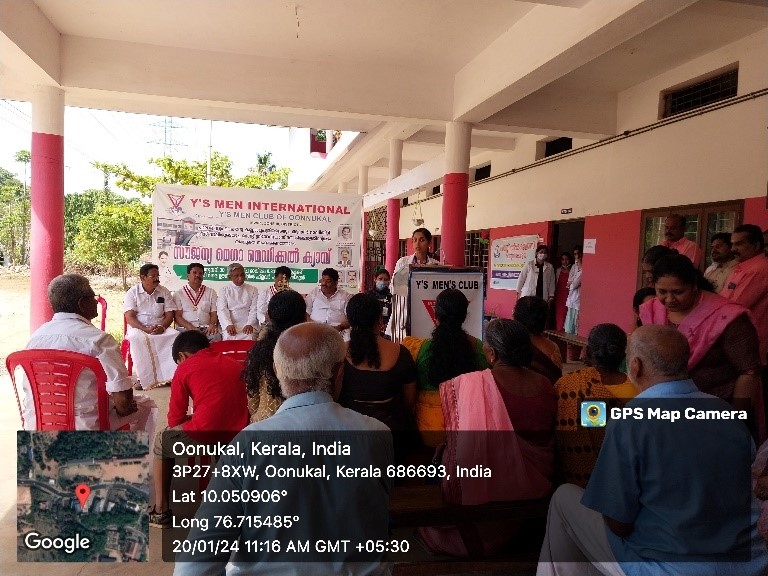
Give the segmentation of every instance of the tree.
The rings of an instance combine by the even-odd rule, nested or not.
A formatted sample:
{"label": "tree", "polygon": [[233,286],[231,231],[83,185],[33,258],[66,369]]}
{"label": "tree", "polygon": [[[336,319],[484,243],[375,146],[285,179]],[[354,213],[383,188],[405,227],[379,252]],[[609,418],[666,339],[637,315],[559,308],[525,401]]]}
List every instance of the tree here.
{"label": "tree", "polygon": [[26,193],[27,187],[27,167],[31,162],[31,155],[30,151],[26,150],[17,151],[14,157],[15,161],[24,164],[25,170],[24,187]]}
{"label": "tree", "polygon": [[12,173],[0,167],[0,244],[7,263],[26,263],[28,259],[30,226],[30,205],[28,192],[23,184]]}
{"label": "tree", "polygon": [[266,189],[270,188],[277,189],[284,189],[287,185],[290,168],[278,168],[272,163],[270,151],[263,154],[257,154],[257,162],[256,166],[249,169],[249,174],[237,180],[235,185],[241,187]]}
{"label": "tree", "polygon": [[127,289],[126,279],[128,266],[137,260],[151,245],[151,207],[138,201],[132,201],[122,205],[100,205],[90,214],[83,217],[80,222],[80,231],[76,237],[74,251],[75,257],[82,261],[111,266],[118,270],[123,281],[123,288]]}
{"label": "tree", "polygon": [[[161,176],[150,176],[139,174],[123,164],[112,165],[100,162],[93,162],[96,168],[116,177],[115,186],[127,191],[135,191],[146,197],[150,197],[157,183],[205,186],[207,182],[207,160],[199,161],[176,160],[170,157],[149,159],[149,163],[161,169]],[[268,188],[277,185],[278,188],[286,188],[289,168],[276,168],[271,162],[271,153],[266,153],[257,157],[258,165],[250,170],[247,176],[237,179],[232,175],[232,162],[228,157],[214,150],[211,155],[211,185],[225,187],[238,186],[256,188]]]}
{"label": "tree", "polygon": [[79,231],[81,219],[95,211],[97,207],[104,205],[122,205],[131,201],[113,192],[96,189],[91,189],[80,193],[64,195],[64,244],[66,253],[74,249],[75,239]]}

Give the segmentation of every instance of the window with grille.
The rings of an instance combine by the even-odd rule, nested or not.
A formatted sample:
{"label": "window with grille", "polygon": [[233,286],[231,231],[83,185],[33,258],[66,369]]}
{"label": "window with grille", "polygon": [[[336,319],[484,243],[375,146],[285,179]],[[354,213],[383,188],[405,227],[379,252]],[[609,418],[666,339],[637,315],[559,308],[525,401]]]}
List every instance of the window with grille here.
{"label": "window with grille", "polygon": [[663,118],[671,116],[736,96],[738,81],[738,69],[734,69],[678,90],[671,91],[663,95],[664,105]]}
{"label": "window with grille", "polygon": [[481,241],[481,231],[467,232],[465,238],[465,252],[464,265],[482,267],[483,273],[483,281],[484,291],[486,290],[487,284],[488,252],[488,244]]}
{"label": "window with grille", "polygon": [[[710,246],[712,236],[719,232],[732,232],[734,228],[742,223],[743,211],[743,201],[737,201],[663,208],[643,211],[643,225],[642,229],[640,260],[647,249],[652,246],[660,244],[664,239],[664,221],[670,214],[679,214],[686,217],[685,238],[697,243],[702,250],[704,257],[703,265],[705,269],[712,262]],[[641,275],[638,271],[638,286],[642,285]],[[641,268],[638,262],[638,270]]]}

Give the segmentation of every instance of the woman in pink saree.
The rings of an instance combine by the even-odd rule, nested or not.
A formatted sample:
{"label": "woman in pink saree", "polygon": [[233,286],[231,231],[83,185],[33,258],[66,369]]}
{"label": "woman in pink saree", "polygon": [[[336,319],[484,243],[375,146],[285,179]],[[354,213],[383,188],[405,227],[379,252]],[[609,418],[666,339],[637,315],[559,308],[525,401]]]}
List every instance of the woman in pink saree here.
{"label": "woman in pink saree", "polygon": [[688,365],[690,376],[701,391],[720,397],[740,409],[751,409],[754,416],[752,424],[753,433],[759,442],[765,439],[764,401],[760,388],[760,362],[757,331],[745,307],[702,288],[700,276],[687,257],[678,254],[663,257],[654,265],[653,274],[656,298],[640,305],[640,319],[644,325],[654,324],[672,326],[685,335],[690,345],[691,353]]}
{"label": "woman in pink saree", "polygon": [[[535,499],[547,496],[552,491],[554,470],[554,429],[557,403],[553,388],[549,380],[527,368],[531,360],[531,343],[529,334],[523,325],[513,320],[495,319],[487,327],[483,349],[491,368],[458,376],[441,384],[440,391],[447,436],[442,462],[450,473],[450,478],[442,483],[443,498],[449,503],[471,505],[494,501]],[[418,535],[431,551],[459,556],[480,555],[492,552],[512,540],[517,533],[518,525],[506,521],[476,523],[470,526],[464,525],[461,532],[454,526],[421,528]],[[491,477],[458,477],[457,466],[470,469],[490,469]],[[469,537],[473,543],[469,547],[464,537]]]}

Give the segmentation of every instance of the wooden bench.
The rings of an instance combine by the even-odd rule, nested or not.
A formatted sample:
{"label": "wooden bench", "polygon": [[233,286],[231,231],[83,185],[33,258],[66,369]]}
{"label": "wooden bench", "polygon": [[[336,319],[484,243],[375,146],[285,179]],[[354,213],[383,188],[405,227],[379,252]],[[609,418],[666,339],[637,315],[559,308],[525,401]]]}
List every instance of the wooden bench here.
{"label": "wooden bench", "polygon": [[[395,529],[447,525],[457,526],[468,549],[470,560],[431,556],[428,561],[397,562],[394,573],[400,576],[414,574],[420,575],[502,571],[506,573],[534,574],[549,505],[549,497],[535,500],[507,501],[465,506],[444,503],[439,485],[423,486],[399,486],[394,488],[390,500],[390,515]],[[527,530],[524,534],[531,537],[526,539],[521,530],[521,539],[513,549],[481,561],[471,560],[481,555],[482,547],[475,530],[471,528],[474,522],[484,520],[527,521],[537,521],[538,530]]]}
{"label": "wooden bench", "polygon": [[567,358],[567,346],[570,345],[582,349],[586,347],[587,339],[574,334],[552,330],[545,330],[543,334],[549,339],[555,341],[559,348],[564,362]]}

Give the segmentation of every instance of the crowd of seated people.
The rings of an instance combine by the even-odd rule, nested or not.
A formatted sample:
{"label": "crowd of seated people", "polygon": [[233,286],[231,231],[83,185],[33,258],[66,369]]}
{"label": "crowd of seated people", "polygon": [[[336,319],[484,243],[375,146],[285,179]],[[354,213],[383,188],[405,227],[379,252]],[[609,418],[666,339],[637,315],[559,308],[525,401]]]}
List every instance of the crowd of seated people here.
{"label": "crowd of seated people", "polygon": [[[501,432],[500,440],[484,453],[484,464],[501,471],[485,482],[455,477],[440,484],[446,502],[468,505],[497,500],[533,499],[549,495],[561,481],[569,487],[561,490],[550,512],[566,518],[573,513],[577,527],[595,510],[606,517],[607,543],[601,542],[603,553],[622,567],[628,557],[661,561],[664,554],[644,556],[646,546],[660,545],[639,532],[654,525],[642,514],[663,514],[668,502],[659,497],[658,508],[644,512],[647,501],[633,502],[636,496],[626,486],[612,500],[599,494],[593,485],[605,487],[612,474],[630,474],[617,437],[635,433],[580,426],[580,402],[590,399],[605,400],[610,408],[636,405],[653,392],[673,396],[692,394],[697,398],[710,395],[749,413],[748,426],[735,420],[727,433],[741,439],[740,426],[759,442],[766,440],[762,372],[765,375],[765,327],[761,321],[768,300],[768,259],[763,256],[763,240],[749,226],[736,228],[731,239],[736,262],[717,295],[688,255],[678,254],[673,247],[655,246],[642,260],[644,288],[634,296],[636,322],[629,340],[625,331],[613,324],[599,324],[589,331],[585,355],[586,366],[576,371],[565,370],[557,346],[543,335],[549,311],[546,299],[525,295],[515,303],[514,320],[498,319],[489,323],[482,341],[464,331],[469,302],[460,290],[448,289],[438,295],[435,304],[435,326],[430,338],[407,337],[401,345],[386,337],[383,303],[374,293],[352,295],[338,289],[338,273],[333,268],[322,271],[321,285],[307,298],[291,290],[275,290],[269,298],[262,330],[256,316],[258,291],[245,289],[244,268],[238,264],[229,265],[231,286],[217,299],[212,289],[202,290],[202,265],[189,265],[189,294],[167,297],[159,285],[157,266],[142,267],[140,282],[125,299],[128,326],[150,338],[170,333],[170,321],[175,315],[186,332],[204,337],[190,349],[167,351],[178,378],[171,374],[174,431],[191,442],[208,402],[233,417],[226,423],[234,431],[284,413],[285,396],[274,367],[274,349],[285,331],[304,322],[326,323],[348,339],[339,373],[334,373],[334,399],[344,407],[381,422],[396,434],[393,457],[397,463],[424,452],[425,445],[436,460],[453,466],[472,463],[469,454],[478,454],[475,443],[453,434],[468,429]],[[220,332],[224,337],[252,339],[259,335],[242,370],[229,372],[243,395],[232,395],[225,401],[204,395],[205,387],[190,380],[190,367],[213,356],[206,343]],[[429,550],[464,557],[468,552],[456,527],[429,527],[418,532]],[[493,552],[514,538],[518,527],[487,522],[474,523],[485,551]],[[541,554],[541,573],[570,573],[563,571],[559,548],[564,535],[549,530]],[[757,459],[747,458],[746,475],[751,467],[755,495],[768,497],[768,445],[762,445]],[[160,498],[154,511],[158,526],[169,523],[165,477],[159,486]],[[635,556],[624,555],[614,538],[637,537]],[[208,314],[209,323],[196,324],[190,313]],[[167,458],[159,439],[154,454],[161,461]],[[768,533],[768,505],[765,506],[761,528]],[[682,551],[687,543],[685,534],[674,532]],[[701,482],[702,495],[713,489],[712,482]],[[91,310],[72,310],[89,320]],[[187,415],[187,403],[192,400],[194,413]],[[691,546],[707,563],[701,547]],[[651,476],[642,479],[650,483],[662,481]],[[746,463],[732,456],[734,467]],[[206,290],[208,307],[201,306]],[[668,244],[683,245],[672,237]],[[659,358],[671,355],[666,365]],[[211,320],[215,312],[220,328]],[[659,458],[670,454],[659,449]]]}

